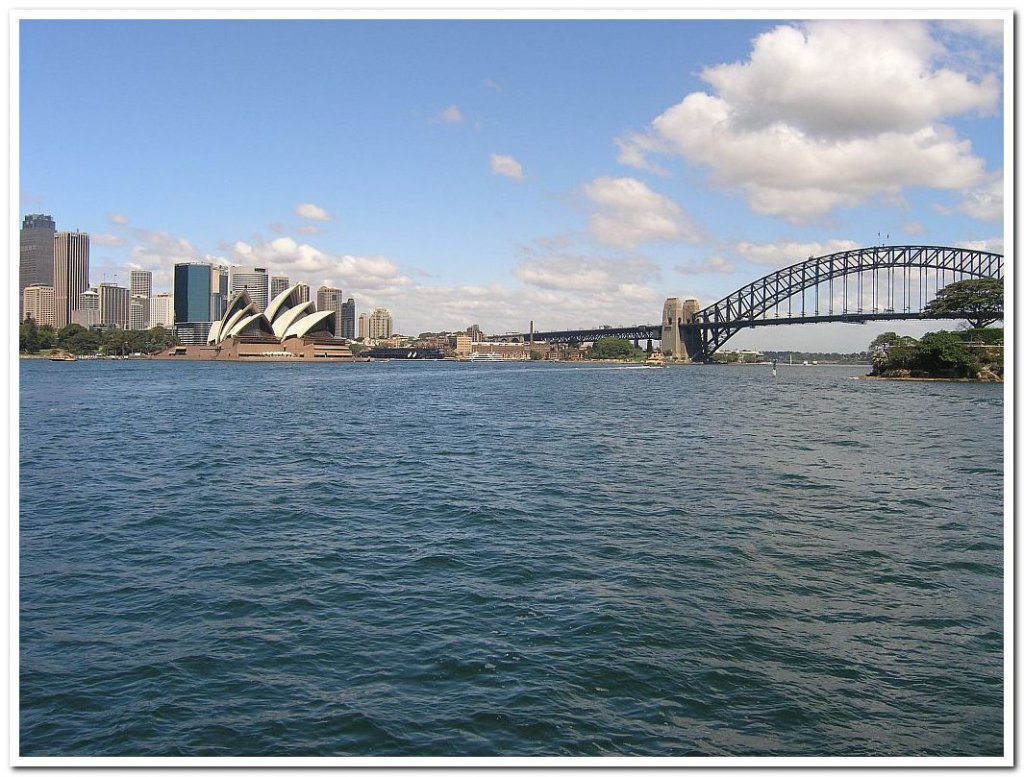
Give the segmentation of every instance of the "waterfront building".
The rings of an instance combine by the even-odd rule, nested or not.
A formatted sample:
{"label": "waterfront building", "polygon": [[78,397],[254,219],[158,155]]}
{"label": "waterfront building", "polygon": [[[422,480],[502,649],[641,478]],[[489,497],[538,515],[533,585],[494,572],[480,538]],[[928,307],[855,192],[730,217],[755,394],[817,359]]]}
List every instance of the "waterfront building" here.
{"label": "waterfront building", "polygon": [[222,317],[229,298],[229,267],[225,265],[219,265],[213,264],[211,268],[210,297],[210,321],[216,321]]}
{"label": "waterfront building", "polygon": [[303,282],[295,284],[300,301],[305,302],[310,301],[310,288],[308,284]]}
{"label": "waterfront building", "polygon": [[485,335],[477,324],[473,324],[467,328],[466,333],[471,339],[474,342],[483,342],[485,339]]}
{"label": "waterfront building", "polygon": [[149,328],[150,310],[150,300],[152,296],[152,272],[144,270],[132,270],[130,274],[130,290],[133,301],[136,297],[141,298],[139,302],[142,308],[141,317],[137,322],[133,314],[131,320],[131,329],[140,330]]}
{"label": "waterfront building", "polygon": [[469,356],[472,352],[472,340],[470,336],[465,334],[457,334],[455,337],[455,351],[457,356]]}
{"label": "waterfront building", "polygon": [[174,317],[173,294],[167,293],[158,293],[151,298],[150,303],[150,316],[149,327],[160,326],[170,329],[174,326]]}
{"label": "waterfront building", "polygon": [[90,288],[79,295],[78,309],[73,311],[70,323],[78,325],[88,329],[100,326],[100,317],[99,294],[98,290],[94,288]]}
{"label": "waterfront building", "polygon": [[271,276],[269,284],[269,298],[272,299],[276,298],[279,294],[290,287],[289,278],[285,276]]}
{"label": "waterfront building", "polygon": [[174,283],[173,300],[174,312],[173,329],[182,343],[205,343],[212,322],[211,315],[211,289],[212,269],[210,264],[196,262],[174,264]]}
{"label": "waterfront building", "polygon": [[25,287],[22,296],[22,320],[32,319],[38,326],[47,325],[54,327],[56,322],[55,297],[54,287],[37,284],[33,284]]}
{"label": "waterfront building", "polygon": [[342,290],[337,288],[322,286],[317,289],[316,310],[323,311],[329,310],[335,312],[336,329],[334,333],[337,336],[341,336],[342,304]]}
{"label": "waterfront building", "polygon": [[72,312],[77,309],[79,297],[89,286],[89,237],[87,233],[73,232],[57,232],[54,237],[53,260],[53,284],[55,291],[55,326],[58,330],[70,323]]}
{"label": "waterfront building", "polygon": [[392,333],[393,320],[389,310],[382,308],[376,308],[370,315],[367,324],[367,337],[372,340],[383,340],[391,337]]}
{"label": "waterfront building", "polygon": [[229,275],[229,296],[232,300],[243,291],[247,292],[251,300],[256,305],[257,313],[266,310],[269,299],[269,278],[265,268],[235,266],[230,268]]}
{"label": "waterfront building", "polygon": [[38,214],[31,214],[24,217],[20,233],[19,300],[19,304],[23,304],[23,291],[30,285],[54,287],[54,245],[56,230],[54,219],[50,215]]}
{"label": "waterfront building", "polygon": [[368,315],[365,313],[359,315],[358,319],[357,338],[365,340],[368,336]]}
{"label": "waterfront building", "polygon": [[354,299],[350,297],[341,307],[341,331],[340,336],[347,339],[355,339],[356,335],[356,320],[355,311],[356,311]]}
{"label": "waterfront building", "polygon": [[148,318],[150,298],[148,296],[132,294],[130,298],[129,311],[129,328],[134,331],[141,331],[148,328]]}
{"label": "waterfront building", "polygon": [[174,264],[174,323],[210,322],[211,267],[209,264],[196,262]]}
{"label": "waterfront building", "polygon": [[101,326],[122,329],[128,329],[130,320],[130,289],[118,286],[114,283],[101,283],[98,288],[99,302],[99,322]]}
{"label": "waterfront building", "polygon": [[296,285],[283,291],[270,301],[265,311],[257,311],[255,302],[246,289],[232,297],[222,318],[211,324],[204,347],[175,349],[172,354],[197,359],[224,359],[228,360],[266,358],[279,359],[298,358],[321,359],[352,359],[352,352],[345,343],[333,335],[337,314],[332,310],[317,311],[312,301],[301,301],[301,289]]}

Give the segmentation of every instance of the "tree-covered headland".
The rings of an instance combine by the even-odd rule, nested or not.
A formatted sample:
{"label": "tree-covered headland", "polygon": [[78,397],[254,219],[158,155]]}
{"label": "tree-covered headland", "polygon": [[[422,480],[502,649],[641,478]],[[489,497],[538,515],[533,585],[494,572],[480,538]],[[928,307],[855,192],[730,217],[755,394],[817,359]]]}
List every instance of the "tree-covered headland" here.
{"label": "tree-covered headland", "polygon": [[47,325],[38,325],[30,318],[21,323],[19,329],[19,349],[21,353],[30,354],[65,352],[78,356],[93,355],[107,356],[156,353],[177,343],[171,331],[159,325],[147,330],[136,331],[116,329],[97,331],[74,324],[67,325],[58,331]]}

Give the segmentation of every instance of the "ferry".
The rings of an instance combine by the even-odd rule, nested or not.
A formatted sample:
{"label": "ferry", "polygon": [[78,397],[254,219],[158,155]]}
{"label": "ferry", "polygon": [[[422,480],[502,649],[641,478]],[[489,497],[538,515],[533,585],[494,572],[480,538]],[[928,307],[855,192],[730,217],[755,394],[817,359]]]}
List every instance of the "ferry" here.
{"label": "ferry", "polygon": [[68,353],[61,354],[50,355],[50,361],[66,362],[71,361],[77,361],[77,357],[75,355]]}
{"label": "ferry", "polygon": [[502,355],[497,353],[474,353],[469,356],[469,361],[475,361],[498,362],[503,361]]}

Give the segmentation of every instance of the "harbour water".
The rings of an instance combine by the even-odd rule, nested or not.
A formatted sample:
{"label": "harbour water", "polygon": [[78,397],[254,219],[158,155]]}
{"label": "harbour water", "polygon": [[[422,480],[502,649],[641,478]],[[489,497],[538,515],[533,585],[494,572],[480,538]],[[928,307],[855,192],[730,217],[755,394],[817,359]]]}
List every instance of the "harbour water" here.
{"label": "harbour water", "polygon": [[859,382],[860,367],[750,367],[643,368],[544,364],[379,363],[346,365],[32,361],[20,365],[20,752],[21,756],[994,756],[1003,755],[1003,389],[997,384]]}

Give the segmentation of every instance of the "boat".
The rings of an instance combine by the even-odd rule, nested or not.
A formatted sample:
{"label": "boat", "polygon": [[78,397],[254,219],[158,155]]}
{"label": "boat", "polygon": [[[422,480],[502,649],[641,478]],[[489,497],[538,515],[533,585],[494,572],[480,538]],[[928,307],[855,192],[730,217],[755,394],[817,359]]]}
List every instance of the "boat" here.
{"label": "boat", "polygon": [[77,361],[77,357],[75,355],[68,353],[50,355],[50,361]]}
{"label": "boat", "polygon": [[469,360],[474,362],[479,361],[485,361],[490,362],[499,361],[503,361],[502,355],[497,353],[474,353],[469,356]]}

